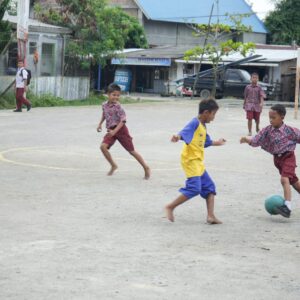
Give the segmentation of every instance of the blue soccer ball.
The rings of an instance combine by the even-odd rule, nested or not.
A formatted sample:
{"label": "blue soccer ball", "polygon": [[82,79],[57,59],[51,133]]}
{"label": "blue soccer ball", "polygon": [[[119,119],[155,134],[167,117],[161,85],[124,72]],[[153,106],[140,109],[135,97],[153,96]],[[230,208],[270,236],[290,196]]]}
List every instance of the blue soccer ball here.
{"label": "blue soccer ball", "polygon": [[271,196],[265,200],[265,208],[268,213],[272,215],[276,215],[278,214],[275,209],[276,208],[283,205],[285,201],[283,197],[279,195],[273,195]]}

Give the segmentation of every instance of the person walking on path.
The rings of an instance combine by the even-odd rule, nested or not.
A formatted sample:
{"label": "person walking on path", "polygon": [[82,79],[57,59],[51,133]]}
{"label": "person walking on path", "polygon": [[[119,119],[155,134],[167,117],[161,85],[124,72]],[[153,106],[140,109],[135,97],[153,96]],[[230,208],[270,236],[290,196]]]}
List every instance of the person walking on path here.
{"label": "person walking on path", "polygon": [[248,121],[248,136],[252,136],[252,121],[254,118],[256,125],[256,132],[259,132],[260,116],[263,106],[264,102],[265,94],[260,85],[258,85],[258,74],[256,73],[252,73],[251,78],[251,84],[247,85],[244,92],[244,101],[243,108],[245,109],[246,113],[246,117]]}
{"label": "person walking on path", "polygon": [[27,112],[28,111],[30,110],[32,106],[30,102],[26,99],[24,95],[27,91],[27,83],[28,73],[24,67],[24,61],[20,59],[19,61],[18,59],[18,69],[16,75],[15,83],[16,103],[16,108],[13,112],[22,112],[22,108],[23,104],[25,104],[27,108]]}

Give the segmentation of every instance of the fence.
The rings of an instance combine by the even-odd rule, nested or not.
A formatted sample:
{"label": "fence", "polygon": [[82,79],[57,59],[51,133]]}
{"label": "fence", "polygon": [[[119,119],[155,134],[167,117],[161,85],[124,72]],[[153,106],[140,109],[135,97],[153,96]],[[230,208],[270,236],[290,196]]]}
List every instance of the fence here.
{"label": "fence", "polygon": [[[90,86],[90,79],[87,77],[66,77],[59,76],[55,77],[45,77],[31,78],[30,89],[35,95],[50,94],[68,100],[84,99],[89,96]],[[0,76],[0,93],[6,89],[9,85],[15,78],[15,76]]]}

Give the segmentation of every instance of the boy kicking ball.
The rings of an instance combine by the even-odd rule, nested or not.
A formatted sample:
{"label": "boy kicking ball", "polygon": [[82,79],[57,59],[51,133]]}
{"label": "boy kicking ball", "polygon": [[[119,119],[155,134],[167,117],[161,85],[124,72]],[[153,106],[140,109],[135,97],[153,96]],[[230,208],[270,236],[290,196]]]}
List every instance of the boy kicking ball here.
{"label": "boy kicking ball", "polygon": [[286,114],[286,110],[284,106],[280,104],[273,105],[269,112],[270,125],[261,130],[257,135],[252,138],[250,137],[243,137],[240,139],[240,143],[248,143],[250,146],[255,147],[261,146],[261,148],[274,156],[274,166],[278,169],[281,176],[281,183],[283,188],[285,201],[284,205],[276,208],[276,212],[284,217],[289,218],[291,214],[291,184],[298,193],[300,193],[300,182],[295,172],[296,166],[296,158],[294,152],[297,143],[300,143],[300,130],[289,126],[284,123],[284,118]]}

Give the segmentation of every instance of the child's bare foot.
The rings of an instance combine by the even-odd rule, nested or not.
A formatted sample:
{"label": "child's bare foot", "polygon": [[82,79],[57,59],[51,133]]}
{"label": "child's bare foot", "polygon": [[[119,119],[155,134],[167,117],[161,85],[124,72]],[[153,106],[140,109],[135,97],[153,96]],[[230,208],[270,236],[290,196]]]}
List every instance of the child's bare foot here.
{"label": "child's bare foot", "polygon": [[119,166],[115,165],[111,167],[111,169],[107,174],[108,176],[112,176],[114,172],[115,172],[118,167]]}
{"label": "child's bare foot", "polygon": [[207,223],[211,225],[220,224],[221,224],[223,223],[214,216],[209,216],[211,217],[207,217]]}
{"label": "child's bare foot", "polygon": [[168,206],[165,207],[166,217],[169,221],[174,222],[175,218],[174,219],[173,209]]}
{"label": "child's bare foot", "polygon": [[145,174],[144,179],[147,180],[150,178],[151,172],[150,168],[148,167],[147,167],[143,170],[145,170]]}

